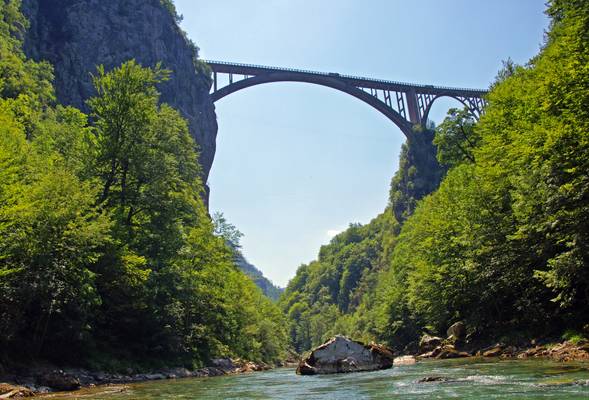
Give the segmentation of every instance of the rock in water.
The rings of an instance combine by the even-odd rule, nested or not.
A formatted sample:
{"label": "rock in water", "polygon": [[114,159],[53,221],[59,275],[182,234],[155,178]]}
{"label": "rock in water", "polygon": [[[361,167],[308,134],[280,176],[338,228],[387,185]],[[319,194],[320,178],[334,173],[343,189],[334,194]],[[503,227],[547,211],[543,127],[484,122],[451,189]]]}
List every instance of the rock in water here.
{"label": "rock in water", "polygon": [[302,360],[297,369],[297,374],[304,375],[326,374],[368,371],[384,369],[392,367],[394,358],[392,351],[384,346],[372,343],[368,345],[355,341],[343,336],[338,335],[313,350],[310,355]]}
{"label": "rock in water", "polygon": [[440,382],[447,382],[448,380],[448,378],[440,376],[430,376],[417,380],[417,383],[421,383]]}
{"label": "rock in water", "polygon": [[416,364],[417,361],[415,357],[410,355],[408,355],[404,356],[398,357],[394,359],[393,364],[395,366],[403,366],[412,365]]}

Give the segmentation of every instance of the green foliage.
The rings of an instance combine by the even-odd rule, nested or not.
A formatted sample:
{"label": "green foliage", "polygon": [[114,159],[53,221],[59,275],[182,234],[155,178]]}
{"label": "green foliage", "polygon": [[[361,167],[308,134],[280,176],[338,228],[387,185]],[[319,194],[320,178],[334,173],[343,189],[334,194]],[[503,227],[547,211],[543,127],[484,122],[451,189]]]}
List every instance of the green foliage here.
{"label": "green foliage", "polygon": [[[400,168],[391,185],[391,207],[403,227],[385,226],[378,228],[376,238],[389,246],[374,247],[376,258],[359,245],[367,240],[365,235],[355,239],[355,227],[323,249],[318,260],[300,268],[280,303],[289,315],[291,339],[297,348],[308,348],[326,334],[343,332],[365,339],[377,339],[399,349],[416,341],[423,332],[443,335],[450,324],[458,320],[464,320],[472,337],[491,340],[512,335],[523,336],[558,335],[568,328],[565,338],[579,340],[574,331],[581,331],[588,321],[589,306],[589,115],[589,2],[554,0],[547,4],[552,23],[543,50],[525,68],[507,60],[491,88],[485,113],[477,124],[465,111],[451,110],[447,119],[437,128],[435,141],[439,161],[450,168],[438,190],[425,198],[424,166],[428,164],[425,136],[415,131],[402,151]],[[350,301],[357,272],[377,270],[367,277],[368,288],[357,305]],[[358,253],[378,262],[381,266],[368,268]],[[325,313],[326,326],[322,326],[314,319]],[[342,238],[350,239],[344,247],[337,244]]]}
{"label": "green foliage", "polygon": [[296,275],[289,283],[279,303],[289,319],[289,327],[290,337],[295,349],[301,352],[321,343],[330,336],[339,333],[347,333],[356,337],[371,338],[372,332],[370,322],[364,319],[367,311],[366,298],[374,291],[376,275],[383,266],[385,256],[390,248],[388,233],[396,228],[397,224],[389,210],[376,218],[369,224],[364,226],[353,224],[345,231],[333,238],[330,244],[321,247],[318,260],[299,268]]}
{"label": "green foliage", "polygon": [[240,241],[243,235],[236,227],[227,221],[222,212],[215,212],[212,217],[214,225],[214,232],[216,236],[222,237],[229,246],[237,252],[241,247]]}
{"label": "green foliage", "polygon": [[[153,70],[142,67],[131,61],[108,73],[101,69],[95,80],[99,96],[88,101],[94,115],[98,139],[97,154],[97,173],[101,183],[100,203],[113,211],[114,235],[125,246],[118,249],[122,262],[108,259],[100,283],[108,294],[103,306],[109,315],[102,330],[115,333],[125,343],[134,343],[125,350],[139,353],[151,348],[155,358],[173,354],[194,361],[203,362],[213,357],[235,355],[249,359],[275,361],[286,346],[279,335],[266,347],[268,336],[258,331],[263,320],[265,328],[272,323],[278,333],[282,324],[270,304],[263,304],[262,294],[235,268],[233,252],[221,237],[217,237],[201,198],[202,188],[195,144],[189,134],[186,123],[176,111],[165,105],[159,106],[155,85],[168,75],[157,67]],[[147,333],[142,339],[135,338],[137,330]],[[127,322],[122,330],[119,322],[123,319]],[[282,346],[275,346],[277,339]]]}
{"label": "green foliage", "polygon": [[587,322],[589,287],[587,239],[588,206],[587,161],[589,157],[589,124],[587,88],[589,83],[587,38],[589,33],[589,8],[585,2],[555,2],[550,3],[549,12],[554,18],[546,46],[527,68],[506,64],[488,97],[489,104],[480,122],[471,129],[478,139],[468,150],[470,157],[457,146],[448,148],[458,119],[453,116],[438,129],[439,155],[451,160],[452,169],[437,192],[420,203],[415,213],[404,226],[393,256],[391,267],[385,274],[377,292],[386,303],[379,309],[382,336],[397,344],[415,340],[424,329],[442,333],[454,320],[465,319],[473,333],[488,337],[515,330],[525,330],[532,334],[546,334],[567,327],[578,328]]}
{"label": "green foliage", "polygon": [[20,12],[21,0],[7,0],[0,3],[0,96],[3,98],[16,98],[22,94],[32,95],[40,93],[35,93],[38,86],[46,86],[47,82],[35,73],[43,66],[25,58],[21,48],[24,34],[28,26],[28,22]]}
{"label": "green foliage", "polygon": [[0,306],[2,342],[14,340],[29,344],[33,355],[52,342],[76,344],[77,336],[85,333],[87,319],[100,303],[94,285],[95,275],[90,268],[100,255],[100,249],[108,240],[109,220],[94,207],[96,191],[90,182],[82,182],[63,166],[68,162],[60,162],[58,153],[49,158],[35,150],[35,146],[26,140],[23,127],[10,112],[0,108],[0,228],[0,234],[3,239],[0,245],[0,285],[3,289],[0,294]]}
{"label": "green foliage", "polygon": [[166,9],[174,19],[177,24],[178,24],[183,21],[183,16],[179,14],[178,13],[174,3],[173,0],[160,0],[160,2]]}
{"label": "green foliage", "polygon": [[579,344],[582,342],[586,341],[587,339],[584,335],[576,331],[570,329],[566,331],[565,332],[562,336],[563,339],[569,341],[574,344]]}
{"label": "green foliage", "polygon": [[446,119],[436,129],[435,137],[433,142],[437,148],[437,158],[440,163],[450,168],[464,162],[475,162],[475,158],[473,152],[480,139],[475,128],[475,118],[467,109],[459,110],[454,108],[449,110]]}
{"label": "green foliage", "polygon": [[281,360],[287,348],[286,324],[280,310],[256,288],[248,278],[235,267],[234,252],[217,236],[201,197],[203,189],[196,145],[189,133],[186,121],[172,108],[159,102],[157,84],[168,78],[168,71],[142,67],[132,60],[109,72],[100,66],[94,80],[97,96],[90,100],[91,120],[79,110],[54,104],[50,66],[25,59],[22,50],[22,34],[27,22],[19,12],[20,1],[0,1],[0,237],[0,353],[4,362],[13,359],[45,359],[115,369],[131,366],[170,365],[201,366],[213,357],[230,356],[269,362]]}
{"label": "green foliage", "polygon": [[153,70],[139,66],[133,60],[108,73],[101,67],[93,79],[99,95],[88,102],[94,116],[97,135],[97,157],[96,170],[101,182],[101,193],[99,201],[115,213],[117,238],[129,244],[132,251],[140,251],[151,260],[161,264],[178,252],[182,245],[184,226],[198,223],[199,209],[203,207],[200,201],[202,186],[195,144],[188,131],[187,123],[177,112],[166,105],[158,106],[159,94],[154,86],[167,78],[168,72],[157,67]]}
{"label": "green foliage", "polygon": [[253,265],[248,262],[242,253],[240,241],[243,235],[236,227],[227,220],[221,212],[215,212],[212,216],[214,227],[214,234],[223,239],[228,246],[232,249],[234,256],[234,264],[246,275],[261,289],[262,293],[273,301],[277,301],[283,291],[276,286],[269,280]]}

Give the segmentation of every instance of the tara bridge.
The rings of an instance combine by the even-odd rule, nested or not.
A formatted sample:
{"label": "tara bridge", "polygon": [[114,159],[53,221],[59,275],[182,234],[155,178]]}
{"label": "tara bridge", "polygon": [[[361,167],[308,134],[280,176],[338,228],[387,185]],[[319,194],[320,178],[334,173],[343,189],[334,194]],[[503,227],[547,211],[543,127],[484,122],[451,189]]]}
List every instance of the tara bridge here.
{"label": "tara bridge", "polygon": [[406,136],[411,135],[414,125],[425,125],[432,105],[437,98],[444,97],[450,97],[459,101],[476,117],[480,116],[486,103],[484,99],[487,90],[446,87],[440,86],[415,84],[345,75],[332,72],[328,73],[304,70],[203,60],[212,68],[213,78],[211,97],[215,101],[242,89],[257,85],[274,82],[305,82],[329,87],[349,94],[363,101],[378,110],[398,126]]}

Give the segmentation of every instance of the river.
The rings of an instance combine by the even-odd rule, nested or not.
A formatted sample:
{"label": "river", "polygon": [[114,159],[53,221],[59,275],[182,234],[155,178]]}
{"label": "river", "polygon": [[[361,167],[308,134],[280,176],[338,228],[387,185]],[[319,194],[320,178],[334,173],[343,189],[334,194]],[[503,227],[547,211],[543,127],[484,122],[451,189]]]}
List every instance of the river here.
{"label": "river", "polygon": [[[296,376],[294,369],[277,369],[272,371],[212,378],[193,378],[150,382],[130,385],[93,388],[67,395],[52,394],[43,398],[54,399],[116,400],[187,399],[356,399],[454,399],[458,398],[479,399],[589,399],[589,363],[559,363],[548,361],[495,361],[470,359],[468,360],[426,361],[412,366],[402,366],[375,372],[317,376]],[[439,376],[446,378],[446,382],[417,383],[421,378]]]}

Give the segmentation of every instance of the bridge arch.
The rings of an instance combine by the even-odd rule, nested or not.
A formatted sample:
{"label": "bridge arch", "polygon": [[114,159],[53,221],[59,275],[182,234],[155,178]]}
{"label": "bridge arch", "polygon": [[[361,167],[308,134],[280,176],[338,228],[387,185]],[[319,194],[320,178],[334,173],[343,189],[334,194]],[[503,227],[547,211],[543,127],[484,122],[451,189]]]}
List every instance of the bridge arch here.
{"label": "bridge arch", "polygon": [[331,88],[348,94],[366,103],[384,115],[396,125],[397,125],[406,136],[410,135],[412,131],[412,126],[400,113],[389,107],[383,102],[376,97],[335,77],[328,75],[321,75],[299,74],[279,71],[251,77],[232,83],[218,90],[211,94],[211,98],[215,102],[228,95],[247,88],[263,84],[283,82],[292,82],[309,83]]}
{"label": "bridge arch", "polygon": [[424,111],[423,116],[423,121],[428,121],[429,114],[433,105],[437,99],[443,98],[445,97],[453,99],[459,102],[471,112],[477,119],[480,115],[479,105],[470,101],[466,98],[447,93],[443,94],[439,94],[433,97],[429,102]]}
{"label": "bridge arch", "polygon": [[[465,105],[477,118],[484,108],[486,91],[478,89],[469,89],[408,83],[386,80],[366,78],[362,77],[304,70],[222,62],[204,60],[211,69],[213,77],[211,99],[216,101],[234,92],[256,85],[277,82],[298,82],[314,84],[331,88],[348,94],[361,100],[381,113],[401,129],[407,138],[411,138],[414,125],[424,125],[427,121],[432,105],[437,98],[444,97],[451,97]],[[218,74],[229,75],[229,84],[218,89]],[[234,81],[234,75],[242,76],[241,80]]]}

